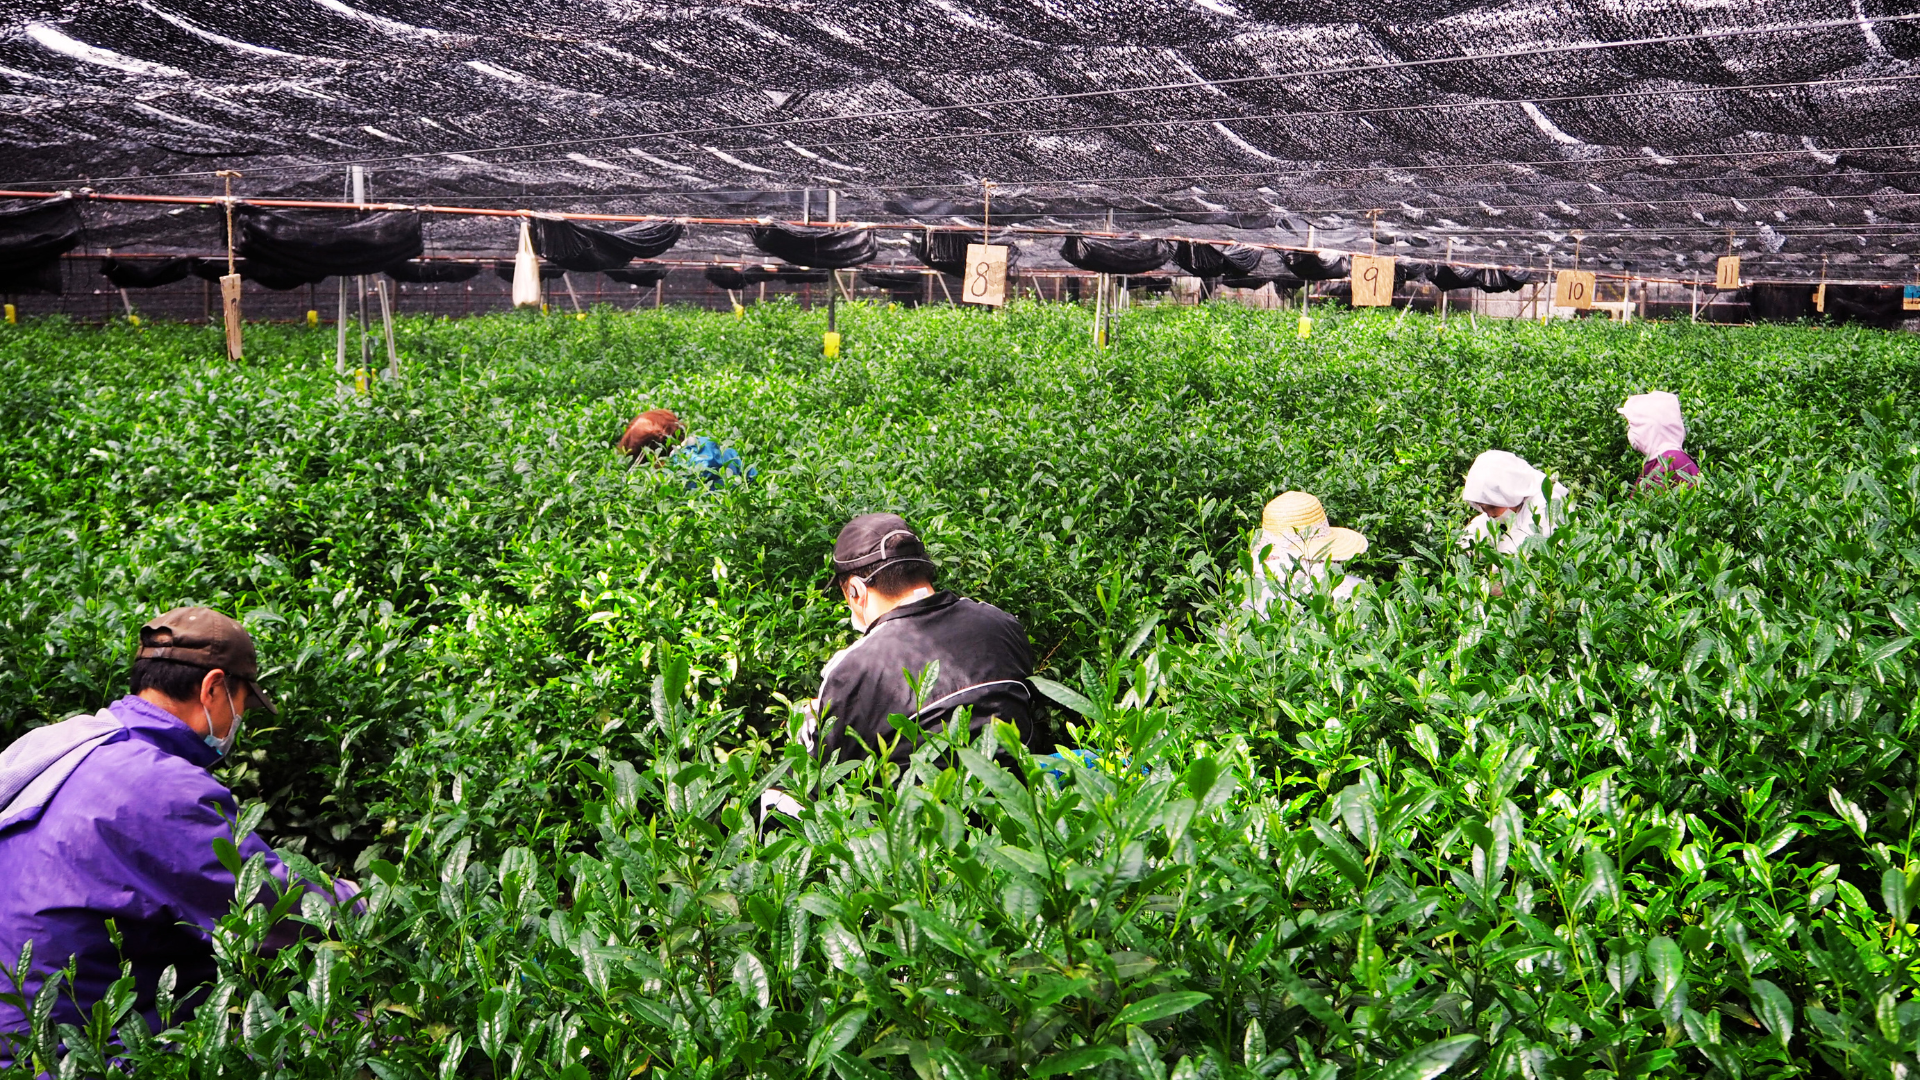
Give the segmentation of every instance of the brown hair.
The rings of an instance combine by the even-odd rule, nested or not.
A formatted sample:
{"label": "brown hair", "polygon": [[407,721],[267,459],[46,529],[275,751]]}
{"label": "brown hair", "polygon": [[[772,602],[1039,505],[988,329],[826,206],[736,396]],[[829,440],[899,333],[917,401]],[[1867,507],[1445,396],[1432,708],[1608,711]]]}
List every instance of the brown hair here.
{"label": "brown hair", "polygon": [[655,409],[642,413],[629,424],[618,443],[619,449],[630,456],[637,456],[644,452],[659,452],[671,449],[684,433],[684,428],[676,414],[669,410]]}

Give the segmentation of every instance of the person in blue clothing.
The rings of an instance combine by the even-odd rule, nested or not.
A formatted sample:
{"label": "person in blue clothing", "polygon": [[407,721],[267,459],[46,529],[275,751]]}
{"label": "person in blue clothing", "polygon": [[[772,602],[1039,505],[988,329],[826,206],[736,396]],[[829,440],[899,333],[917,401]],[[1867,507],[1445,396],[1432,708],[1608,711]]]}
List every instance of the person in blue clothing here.
{"label": "person in blue clothing", "polygon": [[[10,969],[26,945],[33,947],[23,986],[0,977],[0,991],[33,1001],[45,983],[73,964],[72,985],[59,988],[48,1023],[78,1025],[121,976],[121,962],[129,964],[136,1009],[153,1032],[161,1029],[155,997],[162,974],[171,967],[188,1012],[218,972],[210,930],[230,909],[237,879],[215,855],[215,841],[234,842],[235,798],[209,771],[233,750],[249,706],[277,711],[259,684],[254,643],[240,623],[207,608],[187,607],[168,612],[143,626],[128,694],[102,710],[32,730],[0,753],[0,960]],[[256,834],[237,843],[242,861],[258,856],[280,886],[307,889],[337,904],[358,892],[346,881],[326,887],[290,878],[287,867]],[[0,998],[0,1073],[18,1057],[38,1058],[28,1043],[29,1023],[21,1008]],[[269,950],[294,942],[301,925],[283,921],[266,939]],[[35,1061],[36,1068],[52,1073],[56,1062]]]}
{"label": "person in blue clothing", "polygon": [[691,473],[688,486],[695,486],[702,481],[715,488],[733,478],[752,479],[758,471],[747,466],[737,451],[722,445],[712,437],[691,435],[674,412],[663,408],[644,412],[631,421],[618,444],[619,448],[630,457],[629,470],[645,456],[657,464],[663,462]]}

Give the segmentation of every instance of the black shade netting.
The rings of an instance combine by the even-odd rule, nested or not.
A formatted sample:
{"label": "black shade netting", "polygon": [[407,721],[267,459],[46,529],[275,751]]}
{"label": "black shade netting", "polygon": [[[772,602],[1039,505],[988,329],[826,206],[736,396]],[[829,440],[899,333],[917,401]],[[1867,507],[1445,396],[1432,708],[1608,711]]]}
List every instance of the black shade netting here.
{"label": "black shade netting", "polygon": [[193,273],[195,259],[188,257],[157,259],[126,259],[107,257],[101,260],[100,271],[115,287],[144,289],[159,287],[182,281]]}
{"label": "black shade netting", "polygon": [[1163,266],[1173,255],[1173,242],[1155,239],[1131,240],[1070,236],[1061,244],[1060,255],[1065,261],[1078,268],[1099,273],[1126,275],[1141,274]]}
{"label": "black shade netting", "polygon": [[56,257],[37,264],[0,272],[0,294],[8,295],[37,293],[46,294],[61,294],[63,290],[62,260]]}
{"label": "black shade netting", "polygon": [[21,280],[33,279],[45,273],[45,265],[80,244],[84,225],[78,206],[71,197],[63,197],[41,200],[0,211],[0,275]]}
{"label": "black shade netting", "polygon": [[480,263],[445,260],[427,260],[413,259],[392,264],[384,268],[383,272],[394,281],[413,284],[457,283],[467,281],[477,276],[482,268]]}
{"label": "black shade netting", "polygon": [[776,224],[752,227],[749,234],[756,248],[781,260],[802,267],[817,269],[843,269],[872,261],[878,252],[871,228]]}
{"label": "black shade netting", "polygon": [[925,288],[931,278],[917,270],[875,269],[862,270],[860,275],[863,282],[877,288],[891,290],[906,290]]}
{"label": "black shade netting", "polygon": [[[494,269],[497,276],[502,279],[509,282],[514,281],[516,264],[514,260],[499,260],[494,263]],[[543,281],[550,281],[561,278],[565,272],[565,268],[542,262],[539,266],[539,278]]]}
{"label": "black shade netting", "polygon": [[1814,287],[1810,285],[1753,282],[1747,288],[1750,314],[1755,321],[1791,322],[1813,317],[1817,314],[1814,308]]}
{"label": "black shade netting", "polygon": [[1178,241],[1174,243],[1173,261],[1190,275],[1205,278],[1251,275],[1258,267],[1264,254],[1263,249],[1239,244],[1225,246],[1187,241]]}
{"label": "black shade netting", "polygon": [[[304,285],[315,284],[329,276],[324,274],[304,273],[271,263],[265,263],[247,258],[234,259],[234,270],[245,280],[275,291],[288,291]],[[209,281],[217,281],[229,272],[226,258],[212,257],[194,259],[191,271],[193,275]]]}
{"label": "black shade netting", "polygon": [[535,217],[531,224],[532,244],[541,259],[571,271],[596,272],[620,268],[635,260],[655,258],[673,247],[685,234],[685,226],[676,221],[642,222],[614,229],[595,228],[567,219]]}
{"label": "black shade netting", "polygon": [[1288,273],[1307,281],[1325,281],[1351,277],[1351,262],[1347,256],[1323,251],[1289,251],[1284,254],[1283,261]]}
{"label": "black shade netting", "polygon": [[636,286],[653,285],[665,279],[671,269],[663,265],[642,265],[604,271],[607,277],[617,282]]}
{"label": "black shade netting", "polygon": [[249,260],[313,278],[381,273],[388,266],[420,256],[424,249],[419,214],[407,211],[307,210],[276,210],[244,206],[235,208],[235,251]]}
{"label": "black shade netting", "polygon": [[1830,285],[1826,289],[1825,315],[1837,323],[1853,323],[1886,329],[1898,329],[1906,319],[1916,314],[1903,311],[1902,287],[1895,286]]}
{"label": "black shade netting", "polygon": [[1153,275],[1151,276],[1131,278],[1127,283],[1128,289],[1142,291],[1150,295],[1156,295],[1170,292],[1173,286],[1173,280],[1167,276]]}

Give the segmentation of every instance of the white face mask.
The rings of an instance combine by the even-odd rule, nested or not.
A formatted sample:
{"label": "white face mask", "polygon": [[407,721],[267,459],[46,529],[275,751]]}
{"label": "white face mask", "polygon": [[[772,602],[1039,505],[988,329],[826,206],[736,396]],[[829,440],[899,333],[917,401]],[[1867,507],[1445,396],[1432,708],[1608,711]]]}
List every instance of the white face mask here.
{"label": "white face mask", "polygon": [[210,714],[207,718],[209,730],[202,740],[215,750],[220,759],[226,757],[236,743],[241,726],[241,713],[230,690],[228,696],[231,719],[228,732],[224,738],[215,736],[212,732],[212,719]]}

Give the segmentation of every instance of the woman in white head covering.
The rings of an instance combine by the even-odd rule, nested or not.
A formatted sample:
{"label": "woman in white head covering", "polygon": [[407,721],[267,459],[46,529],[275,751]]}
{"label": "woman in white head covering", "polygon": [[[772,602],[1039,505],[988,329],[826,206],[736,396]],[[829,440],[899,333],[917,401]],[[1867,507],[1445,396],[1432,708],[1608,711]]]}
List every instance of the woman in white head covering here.
{"label": "woman in white head covering", "polygon": [[[1492,449],[1477,456],[1465,479],[1463,498],[1480,512],[1466,526],[1459,545],[1466,548],[1476,542],[1492,542],[1501,554],[1514,554],[1528,537],[1551,535],[1556,524],[1552,516],[1559,506],[1549,506],[1543,494],[1548,477],[1516,454]],[[1551,486],[1551,503],[1560,504],[1568,495],[1567,489],[1555,481]]]}
{"label": "woman in white head covering", "polygon": [[1692,482],[1699,474],[1698,465],[1682,448],[1687,433],[1679,398],[1671,392],[1655,391],[1629,397],[1617,411],[1627,420],[1629,443],[1644,456],[1644,463],[1638,487],[1662,487]]}
{"label": "woman in white head covering", "polygon": [[[1289,491],[1273,499],[1264,508],[1261,527],[1255,534],[1252,547],[1254,574],[1246,607],[1264,616],[1275,597],[1301,599],[1323,588],[1341,563],[1367,550],[1368,540],[1355,530],[1332,527],[1319,499],[1305,492]],[[1348,599],[1363,579],[1346,574],[1330,589],[1334,599]]]}

